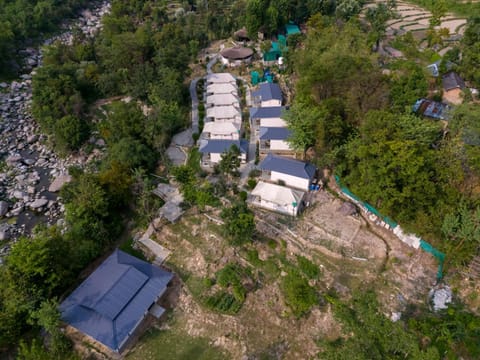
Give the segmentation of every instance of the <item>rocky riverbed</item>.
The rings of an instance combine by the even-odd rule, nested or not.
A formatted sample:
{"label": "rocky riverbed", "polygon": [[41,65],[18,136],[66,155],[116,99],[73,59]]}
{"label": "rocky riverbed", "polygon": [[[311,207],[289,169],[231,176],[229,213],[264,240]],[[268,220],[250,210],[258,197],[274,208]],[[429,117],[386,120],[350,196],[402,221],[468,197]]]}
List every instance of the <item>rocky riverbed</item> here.
{"label": "rocky riverbed", "polygon": [[[0,153],[2,161],[0,161],[0,257],[8,252],[11,244],[21,235],[30,233],[33,227],[41,222],[50,224],[62,222],[64,207],[58,193],[61,187],[70,180],[68,169],[71,165],[83,166],[91,156],[79,155],[60,158],[46,145],[46,137],[42,135],[38,126],[31,115],[32,92],[31,79],[36,67],[41,66],[42,60],[42,52],[40,48],[27,48],[19,52],[24,58],[24,74],[16,81],[0,83]],[[46,46],[58,40],[68,43],[72,41],[72,30],[77,27],[88,36],[94,36],[101,28],[101,18],[110,11],[110,3],[105,1],[90,9],[82,11],[78,19],[64,24],[62,33],[45,41]]]}

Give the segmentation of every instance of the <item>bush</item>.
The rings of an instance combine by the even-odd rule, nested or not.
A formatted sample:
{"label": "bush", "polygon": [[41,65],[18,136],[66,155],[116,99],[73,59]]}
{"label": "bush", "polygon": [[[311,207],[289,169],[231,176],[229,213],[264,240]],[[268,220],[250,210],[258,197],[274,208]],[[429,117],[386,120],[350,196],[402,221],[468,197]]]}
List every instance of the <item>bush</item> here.
{"label": "bush", "polygon": [[239,301],[231,294],[225,291],[220,291],[209,297],[205,300],[205,305],[212,310],[227,314],[236,314],[240,309],[243,303]]}
{"label": "bush", "polygon": [[247,187],[249,190],[253,190],[257,184],[257,181],[255,179],[251,178],[249,179],[248,179],[247,183]]}
{"label": "bush", "polygon": [[318,266],[313,263],[308,259],[303,256],[297,256],[297,258],[298,266],[302,273],[310,279],[317,279],[320,273]]}
{"label": "bush", "polygon": [[292,312],[295,316],[299,317],[307,313],[317,302],[317,296],[315,290],[309,285],[307,280],[296,271],[292,271],[286,276],[282,280],[281,288],[287,305],[291,308]]}

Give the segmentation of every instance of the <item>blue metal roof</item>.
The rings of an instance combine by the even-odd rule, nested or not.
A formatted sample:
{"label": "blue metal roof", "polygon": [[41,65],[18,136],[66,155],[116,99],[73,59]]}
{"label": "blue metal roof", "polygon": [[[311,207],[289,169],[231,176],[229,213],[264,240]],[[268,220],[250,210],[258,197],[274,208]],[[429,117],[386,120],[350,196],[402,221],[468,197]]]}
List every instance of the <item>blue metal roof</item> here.
{"label": "blue metal roof", "polygon": [[274,83],[261,83],[259,87],[259,90],[253,92],[253,97],[258,98],[262,101],[266,101],[271,100],[273,99],[282,101],[282,99],[283,99],[281,90],[278,84]]}
{"label": "blue metal roof", "polygon": [[288,128],[282,127],[260,127],[259,136],[260,140],[285,140],[289,138],[292,132]]}
{"label": "blue metal roof", "polygon": [[60,308],[62,319],[67,323],[115,351],[119,351],[140,322],[151,305],[162,295],[173,276],[172,274],[117,249],[75,290],[61,303]]}
{"label": "blue metal roof", "polygon": [[260,169],[269,171],[273,171],[294,176],[306,179],[313,179],[315,175],[316,171],[316,167],[314,165],[290,158],[283,157],[270,154],[259,164]]}
{"label": "blue metal roof", "polygon": [[240,149],[241,153],[248,153],[248,143],[245,139],[239,140],[241,141],[235,140],[227,140],[213,139],[211,140],[206,140],[201,142],[199,149],[200,153],[223,153],[228,151],[232,145],[236,145]]}
{"label": "blue metal roof", "polygon": [[282,106],[276,106],[272,107],[266,107],[254,108],[250,108],[250,117],[253,118],[280,118],[284,115],[283,114],[286,109],[286,107]]}

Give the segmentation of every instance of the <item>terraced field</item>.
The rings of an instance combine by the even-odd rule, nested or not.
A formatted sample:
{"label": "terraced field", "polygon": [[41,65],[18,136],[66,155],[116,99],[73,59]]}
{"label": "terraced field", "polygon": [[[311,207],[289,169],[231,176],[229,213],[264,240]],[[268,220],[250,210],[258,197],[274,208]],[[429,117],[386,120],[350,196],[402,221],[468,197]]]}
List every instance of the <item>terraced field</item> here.
{"label": "terraced field", "polygon": [[[394,36],[401,35],[409,31],[415,34],[415,32],[419,32],[417,38],[421,38],[429,26],[429,21],[432,16],[431,12],[416,5],[403,1],[398,1],[396,6],[397,18],[393,19],[388,22],[387,32],[387,36]],[[456,16],[452,13],[448,13],[441,19],[441,25],[436,28],[447,28],[449,31],[451,36],[454,37],[463,35],[467,19]],[[375,0],[366,6],[369,7],[375,6],[376,3],[385,2],[382,0]]]}

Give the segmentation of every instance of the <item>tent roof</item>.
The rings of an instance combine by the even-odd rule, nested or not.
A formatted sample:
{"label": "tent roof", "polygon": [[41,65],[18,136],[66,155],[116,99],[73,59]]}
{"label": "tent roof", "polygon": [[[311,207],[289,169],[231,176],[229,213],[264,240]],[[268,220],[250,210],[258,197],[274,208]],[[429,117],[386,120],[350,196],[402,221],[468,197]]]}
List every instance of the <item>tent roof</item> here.
{"label": "tent roof", "polygon": [[240,129],[240,127],[236,124],[232,122],[208,122],[204,124],[203,132],[207,133],[220,134],[227,134],[238,133]]}
{"label": "tent roof", "polygon": [[76,289],[61,303],[60,308],[62,319],[69,324],[115,351],[119,351],[143,317],[148,308],[162,295],[173,276],[172,274],[117,249]]}
{"label": "tent roof", "polygon": [[232,119],[236,117],[240,117],[241,113],[238,107],[232,105],[228,105],[226,106],[216,106],[208,108],[207,109],[207,117],[212,117],[218,119]]}
{"label": "tent roof", "polygon": [[234,76],[232,74],[228,73],[214,73],[206,75],[206,79],[207,83],[217,83],[215,84],[222,83],[229,83],[236,84],[236,80]]}
{"label": "tent roof", "polygon": [[239,106],[239,101],[238,97],[231,93],[227,93],[225,94],[216,94],[210,95],[206,97],[206,103],[210,105],[220,106],[225,105],[235,105]]}
{"label": "tent roof", "polygon": [[264,200],[280,205],[288,206],[294,203],[299,204],[303,198],[306,192],[274,184],[264,182],[260,181],[256,186],[252,192],[252,195],[261,197]]}

